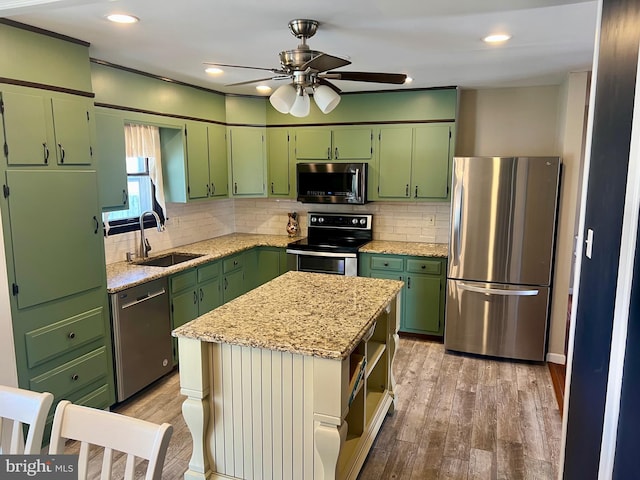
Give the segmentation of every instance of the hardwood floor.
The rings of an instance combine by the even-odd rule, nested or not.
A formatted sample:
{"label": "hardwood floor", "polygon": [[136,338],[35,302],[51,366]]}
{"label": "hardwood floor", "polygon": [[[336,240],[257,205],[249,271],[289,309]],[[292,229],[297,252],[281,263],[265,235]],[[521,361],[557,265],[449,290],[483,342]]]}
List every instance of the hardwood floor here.
{"label": "hardwood floor", "polygon": [[[460,479],[551,480],[557,477],[560,448],[561,421],[548,369],[545,365],[494,360],[445,352],[441,343],[414,338],[401,338],[394,369],[397,386],[398,406],[395,412],[387,417],[359,476],[359,480],[404,479],[408,480],[445,479]],[[184,398],[180,395],[178,373],[174,372],[128,401],[114,408],[117,412],[159,423],[170,422],[174,428],[162,476],[163,480],[180,480],[187,467],[191,449],[191,439],[181,414],[181,404]],[[67,453],[76,453],[75,445],[68,445]]]}

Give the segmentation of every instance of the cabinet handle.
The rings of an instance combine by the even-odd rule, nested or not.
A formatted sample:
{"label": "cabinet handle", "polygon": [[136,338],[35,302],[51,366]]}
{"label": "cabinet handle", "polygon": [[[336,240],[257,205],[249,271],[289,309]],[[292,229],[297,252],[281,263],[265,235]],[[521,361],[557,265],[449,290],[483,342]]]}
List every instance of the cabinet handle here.
{"label": "cabinet handle", "polygon": [[78,381],[79,377],[79,375],[78,374],[74,374],[71,376],[71,380],[74,381]]}
{"label": "cabinet handle", "polygon": [[207,196],[211,196],[211,193],[210,186],[208,183],[206,186],[207,194]]}
{"label": "cabinet handle", "polygon": [[194,304],[197,304],[198,300],[197,292],[195,290],[193,293],[194,300]]}
{"label": "cabinet handle", "polygon": [[419,197],[418,196],[418,185],[416,185],[415,190],[415,198]]}
{"label": "cabinet handle", "polygon": [[386,267],[390,266],[389,265],[388,261],[387,263],[386,261],[383,265]]}
{"label": "cabinet handle", "polygon": [[426,265],[421,265],[421,269],[423,269],[423,271],[426,267]]}
{"label": "cabinet handle", "polygon": [[123,189],[123,205],[126,205],[128,200],[128,194],[127,190]]}
{"label": "cabinet handle", "polygon": [[99,224],[97,217],[95,216],[93,216],[93,218],[95,225],[94,234],[98,234]]}
{"label": "cabinet handle", "polygon": [[200,289],[200,301],[202,301],[204,296],[203,291],[204,290]]}
{"label": "cabinet handle", "polygon": [[64,163],[65,157],[65,151],[63,146],[59,142],[58,147],[59,147],[61,156],[60,163]]}
{"label": "cabinet handle", "polygon": [[273,195],[274,191],[274,182],[271,182],[271,192]]}
{"label": "cabinet handle", "polygon": [[224,280],[224,288],[226,291],[228,284],[227,278],[226,277]]}
{"label": "cabinet handle", "polygon": [[75,336],[75,332],[69,332],[68,335],[68,339],[74,339],[76,335]]}
{"label": "cabinet handle", "polygon": [[48,164],[49,155],[50,153],[47,145],[46,142],[43,142],[44,154],[44,164]]}
{"label": "cabinet handle", "polygon": [[339,159],[339,154],[338,147],[335,147],[335,159]]}
{"label": "cabinet handle", "polygon": [[409,184],[406,184],[405,196],[408,197],[409,197]]}
{"label": "cabinet handle", "polygon": [[215,185],[213,181],[211,184],[211,195],[212,197],[215,193]]}
{"label": "cabinet handle", "polygon": [[331,159],[331,147],[328,147],[327,150],[327,159]]}
{"label": "cabinet handle", "polygon": [[407,288],[410,289],[411,287],[411,277],[408,277],[407,280]]}
{"label": "cabinet handle", "polygon": [[234,182],[234,194],[237,194],[237,182]]}

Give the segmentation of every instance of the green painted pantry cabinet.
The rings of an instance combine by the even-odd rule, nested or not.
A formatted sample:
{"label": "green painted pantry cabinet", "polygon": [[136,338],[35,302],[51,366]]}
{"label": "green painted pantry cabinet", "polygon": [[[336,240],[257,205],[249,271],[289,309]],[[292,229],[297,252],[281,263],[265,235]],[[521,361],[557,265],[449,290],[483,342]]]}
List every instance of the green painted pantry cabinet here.
{"label": "green painted pantry cabinet", "polygon": [[442,336],[444,331],[444,314],[446,275],[446,259],[431,257],[418,257],[399,255],[361,253],[359,260],[360,270],[359,275],[370,277],[401,280],[405,282],[402,292],[402,301],[400,331],[405,332]]}

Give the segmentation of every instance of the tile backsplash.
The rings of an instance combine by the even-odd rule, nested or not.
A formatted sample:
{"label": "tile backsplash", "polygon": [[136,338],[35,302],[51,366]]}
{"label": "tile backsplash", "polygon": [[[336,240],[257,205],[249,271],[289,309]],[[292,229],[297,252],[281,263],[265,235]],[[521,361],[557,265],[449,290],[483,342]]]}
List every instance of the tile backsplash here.
{"label": "tile backsplash", "polygon": [[[374,202],[358,206],[305,204],[292,200],[256,198],[251,199],[230,199],[198,202],[190,204],[167,204],[168,218],[165,231],[160,233],[153,229],[146,229],[145,234],[153,249],[152,253],[235,232],[285,235],[289,212],[297,211],[299,222],[299,236],[307,236],[307,211],[351,212],[366,212],[374,215],[373,236],[378,240],[448,243],[450,204],[446,202],[429,203],[421,202]],[[139,248],[139,231],[105,237],[105,252],[107,264],[124,260],[127,252],[137,252]]]}

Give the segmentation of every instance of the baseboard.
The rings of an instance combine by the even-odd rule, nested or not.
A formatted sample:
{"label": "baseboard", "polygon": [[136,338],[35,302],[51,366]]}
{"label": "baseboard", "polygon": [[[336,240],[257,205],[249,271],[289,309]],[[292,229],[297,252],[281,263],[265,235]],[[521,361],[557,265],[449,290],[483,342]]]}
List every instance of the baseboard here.
{"label": "baseboard", "polygon": [[561,365],[565,365],[566,363],[566,356],[561,354],[551,353],[547,353],[546,357],[546,361],[552,363],[560,364]]}

